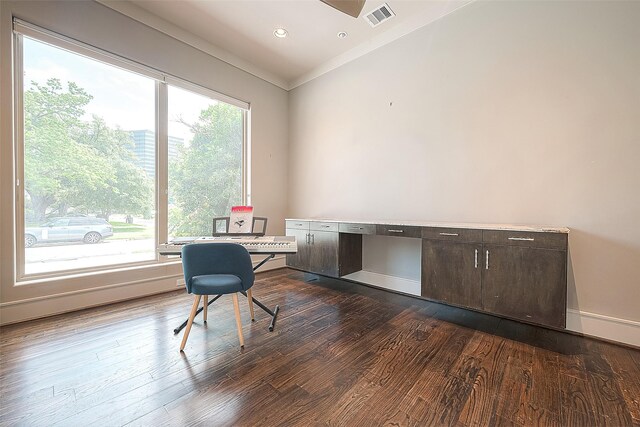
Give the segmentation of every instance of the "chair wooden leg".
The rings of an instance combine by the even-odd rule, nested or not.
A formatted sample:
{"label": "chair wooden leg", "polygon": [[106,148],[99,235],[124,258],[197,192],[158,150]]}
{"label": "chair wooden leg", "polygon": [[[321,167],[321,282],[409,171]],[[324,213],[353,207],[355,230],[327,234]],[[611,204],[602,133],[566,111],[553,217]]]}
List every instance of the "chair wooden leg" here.
{"label": "chair wooden leg", "polygon": [[195,295],[194,302],[192,308],[184,334],[182,342],[180,348],[181,353],[185,346],[196,314],[199,306],[199,303],[201,299],[201,295]]}
{"label": "chair wooden leg", "polygon": [[251,287],[248,291],[247,289],[247,296],[249,304],[251,319],[253,321],[255,320],[254,311],[253,300],[252,296],[252,292]]}
{"label": "chair wooden leg", "polygon": [[204,322],[207,322],[208,301],[208,295],[204,295],[203,315],[203,318]]}
{"label": "chair wooden leg", "polygon": [[233,292],[232,296],[234,307],[236,321],[238,332],[239,339],[241,348],[242,347],[244,347],[244,341],[242,331],[242,327],[240,313],[238,298],[238,294]]}

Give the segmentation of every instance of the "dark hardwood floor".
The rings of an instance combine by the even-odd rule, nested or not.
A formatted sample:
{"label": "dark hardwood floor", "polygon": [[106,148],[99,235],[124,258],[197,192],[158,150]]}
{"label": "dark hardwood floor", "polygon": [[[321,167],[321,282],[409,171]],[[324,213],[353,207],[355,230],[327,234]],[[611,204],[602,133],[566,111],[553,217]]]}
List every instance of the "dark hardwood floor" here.
{"label": "dark hardwood floor", "polygon": [[180,291],[1,328],[0,348],[0,425],[118,426],[123,425],[325,425],[348,426],[401,425],[449,425],[468,426],[511,425],[640,426],[640,351],[389,293],[338,280],[321,278],[286,269],[259,275],[253,294],[271,307],[278,303],[282,309],[274,332],[268,332],[269,317],[257,308],[255,322],[251,324],[246,300],[241,300],[246,349],[239,348],[230,296],[224,296],[210,307],[208,325],[198,316],[183,355],[178,351],[182,335],[171,332],[189,313],[192,297]]}

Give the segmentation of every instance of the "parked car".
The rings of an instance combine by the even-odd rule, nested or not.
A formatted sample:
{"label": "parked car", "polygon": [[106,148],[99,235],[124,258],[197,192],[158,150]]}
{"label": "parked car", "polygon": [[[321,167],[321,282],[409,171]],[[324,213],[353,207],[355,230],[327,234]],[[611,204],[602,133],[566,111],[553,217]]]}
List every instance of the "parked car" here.
{"label": "parked car", "polygon": [[62,217],[53,219],[41,226],[37,227],[27,227],[25,230],[25,247],[30,247],[38,243],[49,242],[80,241],[90,244],[94,244],[99,242],[103,239],[113,235],[113,227],[105,220],[100,218],[84,217]]}

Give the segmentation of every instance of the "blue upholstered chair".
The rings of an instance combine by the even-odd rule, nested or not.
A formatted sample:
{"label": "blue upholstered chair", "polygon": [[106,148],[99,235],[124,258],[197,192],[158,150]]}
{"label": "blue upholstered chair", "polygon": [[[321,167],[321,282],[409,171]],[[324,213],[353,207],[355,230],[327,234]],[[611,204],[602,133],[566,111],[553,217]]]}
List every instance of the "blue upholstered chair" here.
{"label": "blue upholstered chair", "polygon": [[202,296],[204,296],[203,319],[207,320],[208,295],[232,294],[240,346],[244,346],[238,299],[238,292],[245,291],[248,296],[251,319],[254,320],[253,303],[251,289],[255,278],[249,253],[243,246],[233,243],[204,243],[202,244],[189,244],[184,246],[181,251],[183,268],[187,291],[195,296],[192,308],[181,345],[180,352],[184,349]]}

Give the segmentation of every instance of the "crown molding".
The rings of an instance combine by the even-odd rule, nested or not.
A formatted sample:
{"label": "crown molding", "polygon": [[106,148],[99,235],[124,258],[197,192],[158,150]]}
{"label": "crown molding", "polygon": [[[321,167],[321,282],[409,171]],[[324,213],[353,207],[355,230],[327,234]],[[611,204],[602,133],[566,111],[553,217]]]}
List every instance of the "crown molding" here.
{"label": "crown molding", "polygon": [[135,20],[212,56],[226,63],[274,85],[288,91],[315,79],[398,39],[438,20],[478,0],[468,0],[458,3],[444,3],[448,6],[443,8],[442,12],[435,16],[430,13],[425,13],[412,18],[386,32],[374,37],[344,53],[332,58],[299,77],[290,81],[262,69],[254,64],[231,53],[193,34],[188,31],[165,20],[129,2],[117,0],[95,0],[99,3]]}
{"label": "crown molding", "polygon": [[254,64],[235,55],[193,34],[188,31],[165,20],[129,2],[113,0],[95,0],[99,3],[147,26],[157,30],[171,37],[197,49],[230,65],[285,90],[289,90],[289,85],[286,80],[269,72],[262,69]]}

